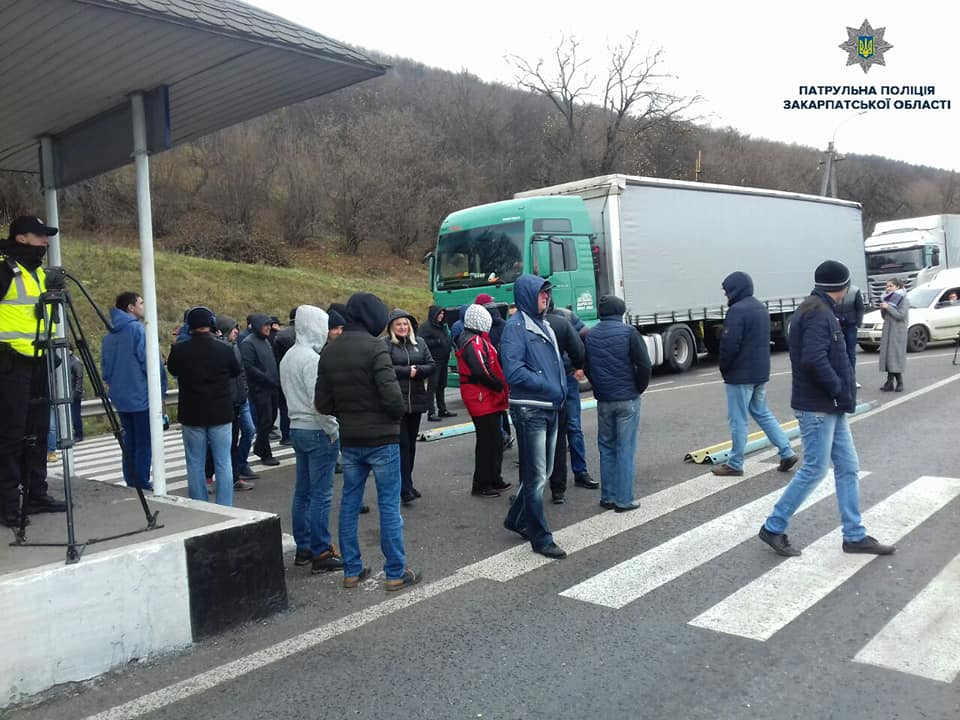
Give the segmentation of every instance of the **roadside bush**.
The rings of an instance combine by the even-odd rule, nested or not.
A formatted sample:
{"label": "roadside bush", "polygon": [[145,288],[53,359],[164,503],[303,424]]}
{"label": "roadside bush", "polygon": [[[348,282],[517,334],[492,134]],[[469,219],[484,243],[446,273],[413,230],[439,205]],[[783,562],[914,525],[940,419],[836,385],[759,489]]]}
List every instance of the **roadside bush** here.
{"label": "roadside bush", "polygon": [[289,259],[285,247],[277,236],[273,236],[260,232],[256,227],[247,231],[238,223],[222,224],[213,219],[205,220],[196,216],[186,218],[173,234],[163,242],[164,247],[181,254],[251,264],[263,264],[281,267],[289,266]]}

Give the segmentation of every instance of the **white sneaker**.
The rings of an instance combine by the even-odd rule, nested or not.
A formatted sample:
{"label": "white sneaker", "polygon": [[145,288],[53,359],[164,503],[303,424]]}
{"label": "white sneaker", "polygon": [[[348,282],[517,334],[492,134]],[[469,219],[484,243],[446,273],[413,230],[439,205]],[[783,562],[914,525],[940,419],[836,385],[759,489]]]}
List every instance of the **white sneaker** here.
{"label": "white sneaker", "polygon": [[861,390],[862,386],[858,381],[856,384],[856,388]]}

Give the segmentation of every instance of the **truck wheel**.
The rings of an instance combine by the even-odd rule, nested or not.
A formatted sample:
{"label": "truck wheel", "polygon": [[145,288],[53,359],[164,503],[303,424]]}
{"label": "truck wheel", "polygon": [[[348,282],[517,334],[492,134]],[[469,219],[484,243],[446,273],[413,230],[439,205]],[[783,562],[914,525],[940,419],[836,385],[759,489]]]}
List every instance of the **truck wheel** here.
{"label": "truck wheel", "polygon": [[782,320],[782,336],[774,337],[773,342],[774,351],[789,351],[789,332],[792,319],[792,313],[788,314],[784,314]]}
{"label": "truck wheel", "polygon": [[664,348],[665,362],[672,372],[679,373],[687,371],[692,365],[696,356],[696,343],[690,330],[686,325],[678,324],[668,328],[664,335]]}
{"label": "truck wheel", "polygon": [[926,349],[929,339],[929,334],[924,326],[919,325],[909,327],[908,334],[908,339],[907,346],[908,352],[920,352]]}
{"label": "truck wheel", "polygon": [[709,356],[714,357],[719,357],[720,341],[719,337],[715,335],[712,327],[706,327],[704,334],[704,346]]}

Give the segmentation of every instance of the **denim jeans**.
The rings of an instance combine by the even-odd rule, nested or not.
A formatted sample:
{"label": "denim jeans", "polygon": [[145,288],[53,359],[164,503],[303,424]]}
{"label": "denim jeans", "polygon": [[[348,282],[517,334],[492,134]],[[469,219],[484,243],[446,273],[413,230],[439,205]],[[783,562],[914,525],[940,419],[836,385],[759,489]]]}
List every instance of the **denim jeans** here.
{"label": "denim jeans", "polygon": [[331,548],[329,522],[335,465],[339,452],[339,440],[333,440],[322,430],[290,428],[290,439],[296,456],[296,480],[292,503],[292,531],[298,550],[310,550],[313,556],[317,556]]}
{"label": "denim jeans", "polygon": [[256,428],[252,415],[250,401],[245,401],[239,413],[238,418],[240,433],[238,442],[236,456],[233,461],[239,466],[235,469],[238,471],[248,465],[248,456],[251,449]]}
{"label": "denim jeans", "polygon": [[600,459],[600,489],[602,502],[612,502],[624,508],[634,500],[634,477],[637,436],[640,418],[641,402],[639,397],[633,400],[615,401],[598,401],[597,407],[598,427],[598,443]]}
{"label": "denim jeans", "polygon": [[827,474],[832,459],[835,475],[836,493],[844,540],[855,542],[862,540],[866,535],[859,509],[859,462],[846,415],[796,411],[801,433],[803,453],[803,462],[765,522],[766,529],[772,533],[784,533],[793,514],[813,490]]}
{"label": "denim jeans", "polygon": [[511,506],[504,522],[506,527],[526,533],[535,552],[541,550],[555,542],[548,526],[543,507],[543,494],[548,477],[552,472],[558,424],[558,410],[518,405],[511,408],[516,434],[520,465],[519,472],[520,486],[515,500]]}
{"label": "denim jeans", "polygon": [[118,414],[123,430],[123,445],[122,468],[124,480],[127,486],[147,489],[151,488],[150,477],[151,462],[152,458],[149,418],[149,410],[135,412],[119,412]]}
{"label": "denim jeans", "polygon": [[216,485],[216,504],[231,506],[233,498],[233,476],[230,447],[232,423],[213,426],[191,426],[183,425],[181,429],[186,459],[189,497],[196,500],[209,500],[206,484],[205,462],[208,445],[211,450],[214,462]]}
{"label": "denim jeans", "polygon": [[402,528],[403,522],[400,512],[400,487],[401,481],[399,445],[395,444],[370,447],[342,447],[343,493],[339,516],[339,537],[344,565],[344,577],[357,577],[363,567],[358,537],[358,521],[366,480],[372,469],[376,481],[380,527],[380,542],[385,561],[384,569],[387,580],[401,579],[406,568]]}
{"label": "denim jeans", "polygon": [[778,448],[781,458],[788,458],[795,455],[788,438],[775,417],[767,406],[765,383],[755,385],[745,384],[726,384],[728,419],[732,440],[732,447],[726,464],[732,468],[742,471],[744,463],[744,452],[748,436],[748,414],[756,421],[772,444]]}
{"label": "denim jeans", "polygon": [[574,375],[569,375],[567,379],[567,393],[564,407],[567,414],[567,433],[572,473],[576,476],[587,472],[584,437],[581,424],[581,407],[579,383]]}

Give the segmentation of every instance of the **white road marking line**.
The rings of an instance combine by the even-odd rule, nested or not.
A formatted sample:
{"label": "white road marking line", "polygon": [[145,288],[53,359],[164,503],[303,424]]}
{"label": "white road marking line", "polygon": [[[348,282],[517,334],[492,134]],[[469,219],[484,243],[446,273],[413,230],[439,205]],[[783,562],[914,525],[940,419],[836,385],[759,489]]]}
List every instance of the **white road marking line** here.
{"label": "white road marking line", "polygon": [[855,661],[910,674],[946,683],[952,683],[960,674],[960,614],[956,609],[957,599],[960,595],[960,555],[958,555],[899,613],[854,657]]}
{"label": "white road marking line", "polygon": [[[627,513],[603,512],[554,532],[555,541],[570,554],[592,546],[727,489],[758,475],[773,469],[772,465],[752,460],[745,463],[743,477],[718,477],[709,472],[642,498],[640,509]],[[502,582],[506,582],[554,561],[532,552],[527,542],[465,567],[459,571],[472,576]]]}
{"label": "white road marking line", "polygon": [[346,633],[423,601],[471,582],[474,578],[458,573],[432,583],[416,586],[394,597],[330,623],[320,626],[249,655],[217,667],[175,684],[150,693],[87,718],[85,720],[130,720],[155,711],[243,676],[266,666],[315,647],[330,639]]}
{"label": "white road marking line", "polygon": [[[784,491],[780,488],[734,510],[694,528],[652,549],[631,558],[561,592],[562,596],[611,608],[619,609],[667,583],[710,561],[756,535],[763,519]],[[832,472],[817,487],[800,507],[798,512],[832,495],[835,491]]]}
{"label": "white road marking line", "polygon": [[[878,556],[842,553],[840,533],[834,530],[803,549],[803,556],[786,559],[774,568],[690,621],[690,625],[762,641],[766,640],[812,607]],[[922,476],[863,513],[863,525],[882,542],[895,543],[960,494],[960,479]]]}

